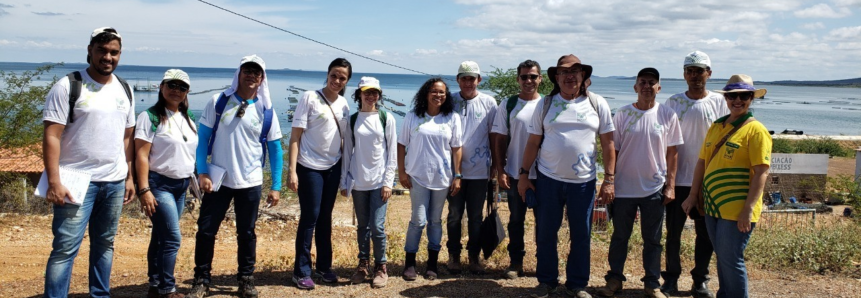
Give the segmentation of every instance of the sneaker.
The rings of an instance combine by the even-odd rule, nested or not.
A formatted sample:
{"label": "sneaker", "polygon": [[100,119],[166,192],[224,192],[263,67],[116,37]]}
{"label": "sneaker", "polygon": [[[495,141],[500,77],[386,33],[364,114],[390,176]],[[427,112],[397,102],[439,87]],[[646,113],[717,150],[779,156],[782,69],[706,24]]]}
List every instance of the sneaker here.
{"label": "sneaker", "polygon": [[708,288],[707,283],[708,282],[701,282],[699,283],[694,283],[691,290],[691,295],[695,298],[715,298],[715,296],[713,292]]}
{"label": "sneaker", "polygon": [[298,287],[296,288],[310,290],[315,288],[315,284],[312,278],[308,277],[298,277],[294,275],[292,279],[293,283]]}
{"label": "sneaker", "polygon": [[363,283],[368,276],[370,275],[369,270],[369,261],[366,259],[361,259],[357,268],[356,272],[351,276],[350,281],[352,284],[356,284]]}
{"label": "sneaker", "polygon": [[438,276],[438,275],[434,270],[430,269],[429,268],[426,272],[425,277],[427,280],[435,280]]}
{"label": "sneaker", "polygon": [[450,274],[460,274],[462,271],[462,266],[459,254],[455,255],[456,254],[449,254],[449,259],[447,264],[447,268]]}
{"label": "sneaker", "polygon": [[611,297],[613,296],[622,289],[622,281],[612,278],[608,278],[605,286],[597,289],[597,294],[601,296],[607,297]]}
{"label": "sneaker", "polygon": [[254,282],[254,277],[250,275],[246,276],[242,276],[238,278],[239,287],[238,292],[239,296],[243,298],[255,298],[258,296],[258,292],[256,289]]}
{"label": "sneaker", "polygon": [[660,287],[660,291],[666,295],[667,296],[674,295],[678,294],[678,288],[677,281],[675,280],[665,280],[663,285]]}
{"label": "sneaker", "polygon": [[157,287],[152,287],[152,286],[148,288],[147,297],[148,298],[159,298],[160,296],[160,294]]}
{"label": "sneaker", "polygon": [[549,296],[549,295],[557,292],[557,287],[544,283],[540,283],[537,287],[533,289],[530,295],[530,297],[537,298],[544,298]]}
{"label": "sneaker", "polygon": [[644,297],[651,298],[667,298],[667,296],[660,291],[660,288],[655,288],[645,287],[644,290]]}
{"label": "sneaker", "polygon": [[516,279],[519,277],[525,276],[522,268],[522,264],[518,263],[512,263],[505,271],[503,276],[507,279]]}
{"label": "sneaker", "polygon": [[469,262],[468,269],[471,274],[477,275],[481,275],[485,274],[485,272],[478,255],[474,255],[476,256],[470,256],[469,258]]}
{"label": "sneaker", "polygon": [[338,281],[338,276],[331,270],[324,271],[318,270],[317,269],[316,274],[316,275],[321,278],[322,282],[327,283],[337,283]]}
{"label": "sneaker", "polygon": [[417,272],[415,266],[410,266],[406,268],[405,268],[403,272],[403,278],[407,281],[413,281],[417,279]]}
{"label": "sneaker", "polygon": [[161,294],[157,297],[162,298],[183,298],[186,296],[177,292],[170,292],[172,293],[165,294]]}
{"label": "sneaker", "polygon": [[193,285],[191,290],[187,296],[189,298],[202,298],[206,296],[208,294],[209,284],[204,282],[201,278],[195,278],[193,282]]}
{"label": "sneaker", "polygon": [[592,297],[586,290],[582,288],[577,288],[579,289],[566,289],[564,294],[568,297],[583,298],[590,298]]}
{"label": "sneaker", "polygon": [[386,264],[377,264],[374,269],[374,276],[372,284],[372,288],[381,288],[387,285],[388,276],[387,271]]}

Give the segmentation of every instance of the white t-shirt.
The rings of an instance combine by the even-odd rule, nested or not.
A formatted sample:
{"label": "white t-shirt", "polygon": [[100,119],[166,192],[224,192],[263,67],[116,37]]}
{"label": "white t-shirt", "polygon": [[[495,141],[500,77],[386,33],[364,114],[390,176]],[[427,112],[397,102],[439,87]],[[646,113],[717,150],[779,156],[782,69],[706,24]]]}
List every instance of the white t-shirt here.
{"label": "white t-shirt", "polygon": [[403,126],[397,142],[406,147],[405,166],[405,172],[423,187],[434,190],[441,190],[449,187],[453,177],[453,170],[451,149],[462,147],[462,131],[461,116],[457,113],[451,113],[447,115],[440,113],[435,116],[425,115],[419,118],[411,109],[405,117]]}
{"label": "white t-shirt", "polygon": [[461,165],[461,173],[464,179],[488,179],[490,175],[491,157],[491,149],[489,145],[489,134],[496,111],[497,105],[496,100],[492,97],[479,91],[477,96],[469,100],[464,100],[459,92],[453,94],[453,99],[454,111],[461,115],[463,123],[463,159]]}
{"label": "white t-shirt", "polygon": [[709,91],[705,98],[694,100],[687,97],[684,92],[672,96],[666,101],[665,105],[674,110],[678,117],[682,132],[684,143],[678,147],[678,167],[676,181],[676,186],[691,186],[695,168],[699,154],[709,128],[714,121],[730,113],[725,100],[721,94]]}
{"label": "white t-shirt", "polygon": [[146,111],[140,113],[137,120],[135,138],[151,143],[149,158],[149,170],[174,179],[182,179],[191,177],[194,173],[195,165],[196,148],[198,144],[198,137],[185,118],[180,112],[174,113],[167,110],[168,119],[159,124],[156,131],[152,131],[152,123]]}
{"label": "white t-shirt", "polygon": [[[529,135],[527,129],[532,120],[533,114],[539,99],[525,100],[518,97],[517,102],[509,116],[507,109],[508,99],[505,99],[498,105],[491,132],[503,135],[507,135],[510,139],[506,153],[506,164],[504,170],[509,176],[517,178],[519,174],[519,170],[522,165],[523,155]],[[527,177],[530,179],[537,179],[537,174],[534,162]]]}
{"label": "white t-shirt", "polygon": [[[324,97],[318,96],[317,91],[306,91],[298,102],[291,127],[304,129],[299,145],[298,163],[310,169],[319,170],[329,169],[341,159],[341,132],[346,132],[350,115],[348,103],[344,97],[339,95],[335,102],[331,103],[331,110]],[[333,110],[337,120],[333,120]]]}
{"label": "white t-shirt", "polygon": [[46,98],[43,113],[43,120],[65,125],[60,141],[59,165],[72,168],[90,173],[92,182],[107,182],[123,180],[128,177],[128,166],[126,162],[124,139],[125,129],[135,126],[134,99],[129,99],[122,85],[116,76],[112,76],[111,82],[105,85],[95,82],[85,70],[81,70],[82,84],[81,92],[75,104],[74,121],[67,124],[69,112],[69,94],[70,84],[67,76],[62,78],[51,88]]}
{"label": "white t-shirt", "polygon": [[[397,148],[396,121],[391,113],[383,111],[386,115],[386,126],[384,131],[378,112],[373,112],[359,112],[355,124],[356,132],[352,131],[349,124],[345,132],[345,153],[342,161],[343,171],[342,169],[341,189],[350,190],[366,191],[378,189],[384,186],[392,188],[397,167]],[[355,137],[355,145],[353,141]]]}
{"label": "white t-shirt", "polygon": [[666,181],[667,168],[666,157],[667,147],[681,145],[683,141],[676,114],[672,109],[656,102],[654,107],[645,111],[638,109],[631,104],[619,108],[613,118],[616,129],[614,136],[615,149],[619,152],[616,158],[616,176],[615,193],[617,198],[641,198],[655,193],[661,190]]}
{"label": "white t-shirt", "polygon": [[[222,114],[217,132],[215,133],[211,159],[211,163],[226,169],[226,175],[221,185],[236,189],[247,188],[262,185],[263,179],[262,167],[263,147],[259,140],[263,127],[263,107],[260,101],[250,104],[242,118],[235,118],[236,114],[241,105],[240,99],[234,93],[229,99]],[[203,125],[213,128],[215,119],[215,105],[221,93],[217,93],[205,106],[199,122]],[[279,140],[282,135],[276,111],[273,107],[273,117],[271,127],[267,137],[268,141]]]}
{"label": "white t-shirt", "polygon": [[559,181],[571,183],[583,183],[596,179],[597,165],[597,143],[596,138],[601,134],[615,131],[610,109],[605,99],[597,94],[597,113],[585,95],[572,100],[566,100],[558,94],[550,98],[552,101],[546,117],[543,114],[543,101],[548,99],[548,95],[537,102],[530,126],[527,130],[530,134],[545,135],[538,155],[537,168],[542,174]]}

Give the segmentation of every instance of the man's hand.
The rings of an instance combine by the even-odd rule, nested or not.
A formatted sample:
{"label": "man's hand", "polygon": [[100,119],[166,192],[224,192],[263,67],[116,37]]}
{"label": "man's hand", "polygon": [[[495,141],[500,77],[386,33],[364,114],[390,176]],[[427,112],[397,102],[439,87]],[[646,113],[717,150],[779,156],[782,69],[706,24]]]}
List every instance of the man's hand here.
{"label": "man's hand", "polygon": [[123,205],[125,205],[131,202],[134,197],[135,193],[134,183],[132,178],[130,176],[129,178],[125,180],[125,191],[123,201]]}
{"label": "man's hand", "polygon": [[675,198],[674,187],[669,185],[665,185],[663,193],[664,198],[663,203],[663,205],[666,205],[670,203],[675,200]]}
{"label": "man's hand", "polygon": [[152,217],[153,214],[156,213],[156,207],[158,204],[153,195],[152,191],[148,191],[140,196],[139,197],[142,212],[148,217]]}
{"label": "man's hand", "polygon": [[738,217],[737,225],[740,232],[744,233],[748,233],[752,230],[751,225],[751,221],[753,210],[745,206],[741,211]]}
{"label": "man's hand", "polygon": [[460,191],[461,187],[461,179],[453,179],[453,180],[450,187],[450,196],[454,196]]}
{"label": "man's hand", "polygon": [[412,185],[411,184],[410,177],[405,171],[401,170],[399,170],[399,181],[403,187],[408,188],[406,189],[411,189]]}
{"label": "man's hand", "polygon": [[341,196],[345,197],[349,197],[349,194],[346,189],[341,189],[340,192]]}
{"label": "man's hand", "polygon": [[525,191],[528,189],[532,189],[534,192],[535,188],[532,183],[528,178],[524,178],[525,175],[521,175],[521,179],[518,180],[518,192],[523,202],[525,202]]}
{"label": "man's hand", "polygon": [[697,200],[698,200],[697,196],[693,193],[691,193],[682,203],[682,208],[686,214],[690,214],[690,211],[696,209],[697,207]]}
{"label": "man's hand", "polygon": [[[46,196],[46,201],[62,207],[65,203],[64,199],[68,196],[71,201],[75,201],[75,198],[73,198],[71,193],[66,187],[59,183],[49,183]],[[85,198],[80,198],[78,199],[82,200]]]}
{"label": "man's hand", "polygon": [[280,198],[280,192],[275,190],[270,190],[269,194],[268,194],[266,202],[267,202],[267,207],[273,207],[278,205]]}
{"label": "man's hand", "polygon": [[211,179],[209,175],[207,174],[200,174],[198,178],[200,186],[200,190],[206,193],[211,193],[213,189],[213,187]]}
{"label": "man's hand", "polygon": [[509,182],[508,179],[508,175],[503,171],[499,171],[499,175],[497,181],[500,188],[505,190],[509,190],[510,188]]}
{"label": "man's hand", "polygon": [[381,192],[382,202],[386,203],[391,197],[392,195],[392,188],[385,186],[384,185]]}
{"label": "man's hand", "polygon": [[610,204],[614,202],[615,198],[615,187],[614,183],[606,183],[606,179],[604,184],[603,182],[601,186],[598,193],[599,200],[599,204]]}

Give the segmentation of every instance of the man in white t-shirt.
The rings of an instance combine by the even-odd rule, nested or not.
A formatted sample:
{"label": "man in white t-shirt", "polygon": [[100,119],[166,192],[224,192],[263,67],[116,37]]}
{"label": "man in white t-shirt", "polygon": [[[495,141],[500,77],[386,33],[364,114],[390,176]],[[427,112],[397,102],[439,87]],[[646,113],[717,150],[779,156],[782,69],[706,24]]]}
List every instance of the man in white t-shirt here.
{"label": "man in white t-shirt", "polygon": [[[540,64],[532,60],[526,60],[518,65],[516,79],[520,87],[520,93],[504,100],[498,105],[491,132],[491,137],[495,143],[493,152],[493,164],[498,174],[499,187],[507,191],[507,201],[510,213],[508,226],[509,238],[508,251],[511,265],[506,270],[504,276],[509,279],[515,279],[523,275],[522,261],[526,253],[524,242],[524,225],[527,206],[524,200],[519,194],[516,187],[518,183],[518,174],[529,135],[527,129],[531,122],[537,103],[542,96],[537,92],[542,80]],[[534,165],[530,169],[528,177],[534,184],[537,174]]]}
{"label": "man in white t-shirt", "polygon": [[[267,198],[268,206],[277,205],[280,196],[283,153],[280,143],[281,131],[277,116],[272,116],[268,134],[261,138],[266,128],[266,114],[276,115],[269,96],[268,83],[263,59],[255,55],[242,57],[230,88],[213,96],[202,112],[198,130],[199,140],[196,155],[201,190],[205,192],[201,205],[196,236],[194,279],[189,297],[198,298],[205,296],[211,283],[212,262],[216,234],[233,200],[237,238],[237,259],[238,263],[237,276],[240,297],[257,297],[253,275],[256,258],[256,235],[255,230],[262,190],[265,155],[268,150],[272,181]],[[210,176],[214,168],[224,169],[225,175],[217,180]],[[224,102],[222,114],[218,114],[219,102]],[[220,187],[215,191],[213,185],[220,182]],[[211,152],[211,161],[207,163],[208,152]]]}
{"label": "man in white t-shirt", "polygon": [[[135,124],[133,99],[126,83],[113,74],[121,57],[122,39],[114,28],[104,27],[92,31],[87,49],[87,61],[89,65],[85,70],[74,72],[59,80],[51,89],[46,98],[43,114],[44,129],[43,158],[48,185],[46,200],[53,205],[54,215],[52,225],[54,239],[45,274],[44,297],[67,297],[71,278],[73,263],[85,233],[89,232],[90,243],[89,276],[89,296],[94,297],[109,297],[111,268],[114,249],[113,245],[123,204],[128,203],[134,196],[133,176],[130,170],[133,156],[133,146],[131,140]],[[74,197],[68,189],[75,189],[74,182],[62,179],[61,171],[78,171],[90,173],[91,177],[85,197]]]}
{"label": "man in white t-shirt", "polygon": [[[685,57],[683,75],[688,86],[687,91],[673,95],[665,102],[666,106],[672,108],[678,116],[685,144],[679,146],[678,167],[675,192],[678,198],[685,198],[689,195],[699,152],[711,124],[719,118],[730,113],[722,94],[707,91],[706,84],[712,73],[709,55],[696,50]],[[681,207],[682,200],[676,200],[666,205],[666,269],[662,274],[664,281],[661,291],[668,295],[678,293],[677,281],[681,274],[681,235],[688,216]],[[694,267],[690,272],[693,282],[690,294],[696,298],[713,298],[714,294],[708,287],[709,264],[714,250],[708,236],[703,217],[697,212],[691,212],[690,217],[694,220],[696,237],[694,251]]]}
{"label": "man in white t-shirt", "polygon": [[603,296],[612,296],[622,289],[622,283],[626,280],[624,269],[628,251],[628,243],[639,211],[643,242],[643,267],[645,274],[642,279],[645,297],[667,297],[660,291],[661,247],[662,225],[665,205],[675,199],[674,189],[677,155],[676,146],[681,145],[683,141],[677,117],[673,110],[654,101],[661,88],[659,72],[653,68],[644,68],[637,75],[634,89],[638,95],[637,102],[619,108],[613,118],[615,127],[614,142],[617,153],[615,199],[608,205],[614,228],[608,254],[610,269],[605,277],[608,284],[597,292]]}
{"label": "man in white t-shirt", "polygon": [[448,197],[448,206],[447,227],[448,237],[447,246],[449,253],[448,269],[452,274],[457,274],[462,270],[460,261],[462,226],[462,218],[465,210],[468,218],[468,241],[466,246],[469,258],[469,271],[474,274],[484,274],[479,256],[481,249],[480,242],[480,231],[483,218],[484,203],[486,199],[488,182],[491,174],[491,157],[490,138],[489,134],[496,111],[496,100],[491,96],[480,92],[477,88],[481,81],[480,69],[477,63],[473,61],[463,61],[459,67],[457,77],[460,92],[452,94],[453,99],[454,111],[462,116],[463,140],[461,169],[462,171],[461,190],[456,194]]}

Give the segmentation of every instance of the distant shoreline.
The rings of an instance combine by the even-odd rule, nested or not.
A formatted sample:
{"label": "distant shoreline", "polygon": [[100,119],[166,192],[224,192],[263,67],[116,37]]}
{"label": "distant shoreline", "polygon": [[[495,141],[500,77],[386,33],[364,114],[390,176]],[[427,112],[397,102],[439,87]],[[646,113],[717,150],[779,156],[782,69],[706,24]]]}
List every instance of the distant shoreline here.
{"label": "distant shoreline", "polygon": [[[855,78],[853,79],[834,80],[816,81],[796,81],[792,80],[770,81],[755,81],[755,84],[768,85],[793,86],[800,87],[827,87],[850,88],[861,88],[861,78]],[[614,76],[604,77],[607,78],[623,80],[635,80],[635,77]],[[708,82],[723,83],[727,81],[727,79],[711,78]],[[674,78],[662,78],[661,81],[684,81],[684,79]]]}

